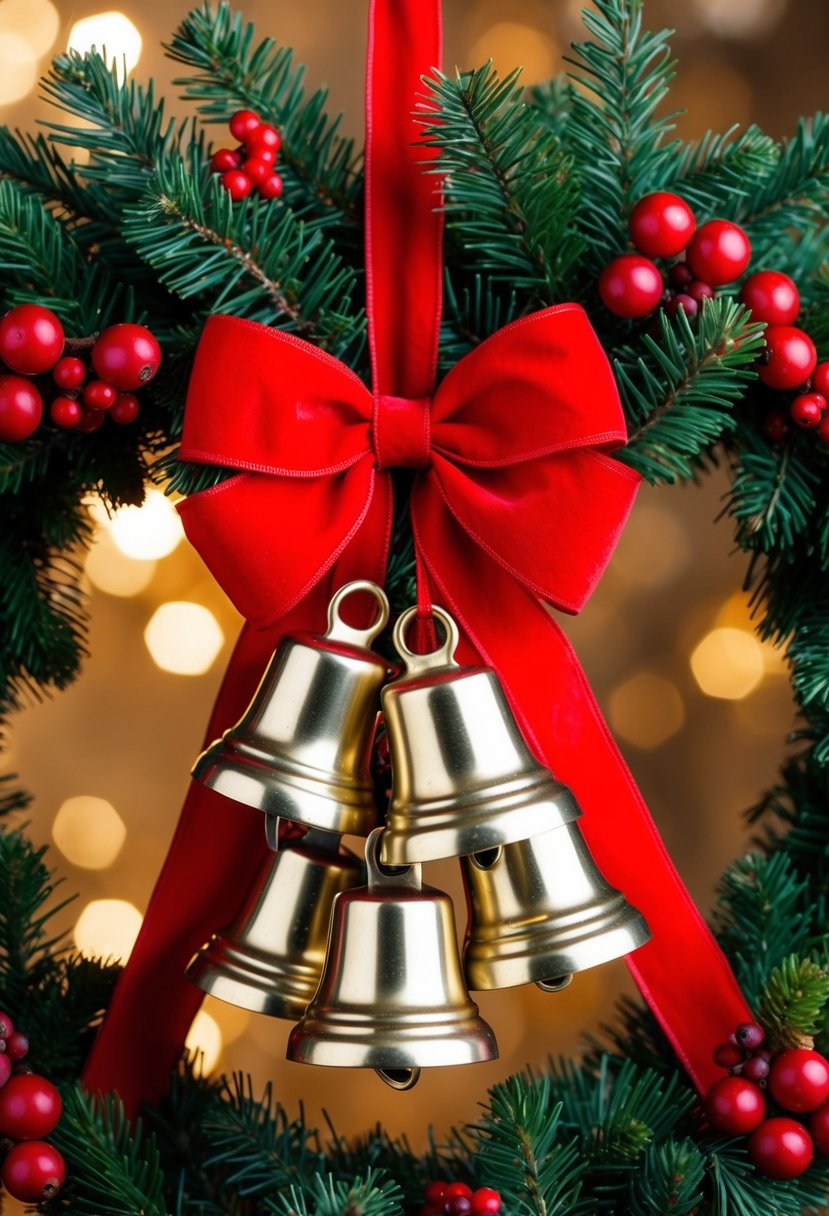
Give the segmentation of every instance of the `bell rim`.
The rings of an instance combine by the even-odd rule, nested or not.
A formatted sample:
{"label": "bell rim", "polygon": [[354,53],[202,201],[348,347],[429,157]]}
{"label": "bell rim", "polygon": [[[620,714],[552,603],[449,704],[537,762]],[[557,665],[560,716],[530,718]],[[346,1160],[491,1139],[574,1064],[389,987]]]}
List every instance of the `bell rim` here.
{"label": "bell rim", "polygon": [[[307,1013],[290,1033],[285,1057],[292,1062],[328,1067],[392,1069],[446,1067],[493,1061],[499,1056],[497,1043],[493,1029],[480,1017],[470,1019],[467,1030],[451,1037],[423,1036],[407,1033],[405,1042],[385,1038],[374,1027],[370,1044],[357,1035],[322,1033],[315,1028],[318,1024],[316,1017],[309,1019]],[[359,1055],[361,1062],[355,1064],[355,1055]]]}
{"label": "bell rim", "polygon": [[[236,1007],[270,1016],[293,1020],[302,1017],[318,987],[319,975],[300,967],[288,966],[271,969],[269,974],[252,968],[246,968],[219,955],[212,948],[216,944],[212,939],[191,961],[186,970],[186,977],[205,993]],[[274,984],[277,979],[286,983],[286,990],[282,992],[275,991]]]}

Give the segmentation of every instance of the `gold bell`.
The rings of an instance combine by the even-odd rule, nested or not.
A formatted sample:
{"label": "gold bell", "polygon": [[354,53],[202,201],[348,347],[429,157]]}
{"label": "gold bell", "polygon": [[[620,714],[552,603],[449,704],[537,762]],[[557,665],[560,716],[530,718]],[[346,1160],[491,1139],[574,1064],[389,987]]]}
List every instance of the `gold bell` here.
{"label": "gold bell", "polygon": [[498,1058],[493,1031],[481,1018],[464,985],[456,942],[453,906],[447,894],[422,885],[419,865],[388,871],[378,861],[378,845],[382,830],[377,828],[367,840],[368,887],[339,894],[334,901],[328,949],[318,992],[290,1035],[287,1055],[290,1060],[326,1066],[373,1068],[392,1088],[407,1089],[416,1083],[421,1068],[481,1062]]}
{"label": "gold bell", "polygon": [[573,974],[632,952],[651,938],[644,916],[603,878],[584,841],[577,821],[527,840],[464,858],[462,864],[470,914],[463,960],[469,988],[480,990],[534,983],[546,991],[557,991],[568,984]]}
{"label": "gold bell", "polygon": [[456,623],[444,610],[434,605],[434,615],[444,624],[445,642],[430,654],[416,655],[405,645],[405,630],[417,610],[414,606],[401,615],[394,629],[394,644],[405,662],[406,673],[383,689],[382,702],[391,753],[393,791],[380,853],[382,863],[394,866],[471,854],[544,833],[576,818],[580,812],[571,792],[532,756],[524,741],[494,671],[481,667],[460,667],[453,658],[459,638]]}
{"label": "gold bell", "polygon": [[[367,835],[376,823],[377,815],[369,766],[380,689],[388,673],[388,663],[368,648],[388,621],[388,602],[381,588],[368,581],[355,581],[342,587],[330,602],[326,634],[287,636],[278,645],[251,703],[241,720],[197,758],[192,776],[223,795],[263,811],[272,818],[282,818],[331,832]],[[371,593],[379,608],[374,622],[366,629],[353,628],[343,620],[338,609],[345,598],[359,591]]]}
{"label": "gold bell", "polygon": [[218,931],[196,954],[187,968],[187,976],[205,992],[247,1010],[294,1020],[301,1016],[318,987],[326,949],[331,909],[335,894],[364,884],[364,867],[353,854],[340,848],[340,838],[334,834],[312,830],[300,839],[285,843],[277,855],[266,858],[232,926]]}

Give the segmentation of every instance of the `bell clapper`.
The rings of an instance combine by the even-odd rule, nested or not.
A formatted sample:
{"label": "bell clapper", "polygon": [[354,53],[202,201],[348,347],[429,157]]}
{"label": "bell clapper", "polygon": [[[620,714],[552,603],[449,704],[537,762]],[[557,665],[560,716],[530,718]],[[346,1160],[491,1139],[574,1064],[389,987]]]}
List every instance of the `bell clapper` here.
{"label": "bell clapper", "polygon": [[568,974],[537,981],[536,985],[542,992],[551,993],[560,992],[571,985],[573,978],[573,974]]}
{"label": "bell clapper", "polygon": [[420,1080],[421,1068],[403,1068],[395,1069],[375,1068],[375,1073],[389,1086],[394,1090],[402,1092],[412,1089]]}

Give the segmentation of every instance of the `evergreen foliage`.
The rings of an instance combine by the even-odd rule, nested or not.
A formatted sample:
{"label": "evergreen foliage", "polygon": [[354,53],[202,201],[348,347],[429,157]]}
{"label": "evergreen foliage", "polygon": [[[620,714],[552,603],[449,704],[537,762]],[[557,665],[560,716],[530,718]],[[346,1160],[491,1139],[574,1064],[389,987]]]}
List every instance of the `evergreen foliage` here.
{"label": "evergreen foliage", "polygon": [[[612,318],[598,303],[595,278],[610,258],[629,249],[627,221],[637,198],[659,188],[681,192],[702,220],[721,215],[747,227],[757,265],[774,265],[797,279],[809,331],[829,357],[829,119],[817,114],[781,144],[753,125],[683,143],[674,136],[668,96],[673,67],[668,33],[647,31],[641,0],[596,0],[565,76],[524,93],[517,71],[501,79],[491,66],[426,77],[417,115],[445,182],[446,282],[440,351],[441,372],[509,320],[565,298],[585,302],[616,372],[631,438],[618,457],[654,484],[685,482],[722,460],[732,475],[727,504],[762,635],[785,648],[801,717],[797,752],[751,814],[761,838],[723,877],[715,929],[774,1045],[829,1044],[826,909],[829,892],[829,450],[802,433],[772,446],[757,427],[768,397],[755,375],[764,332],[727,289],[694,320],[660,314],[657,326]],[[148,480],[188,494],[216,483],[225,471],[176,462],[185,388],[200,330],[211,313],[229,312],[297,333],[343,359],[366,381],[360,155],[292,56],[222,3],[193,10],[167,49],[182,71],[177,87],[199,116],[179,123],[153,89],[129,79],[97,55],[58,55],[43,85],[55,113],[37,138],[0,129],[0,308],[33,299],[54,308],[74,338],[117,320],[146,321],[161,340],[165,360],[135,427],[80,436],[44,428],[23,444],[0,444],[0,717],[75,678],[85,653],[85,617],[79,561],[92,532],[85,499],[98,494],[109,508],[140,501]],[[34,1066],[63,1083],[67,1110],[54,1139],[69,1160],[70,1182],[53,1206],[77,1216],[402,1216],[432,1178],[463,1178],[501,1191],[506,1216],[794,1216],[826,1206],[829,1168],[819,1161],[796,1183],[759,1178],[740,1141],[712,1137],[677,1061],[647,1009],[628,1000],[607,1039],[582,1057],[496,1085],[478,1121],[420,1155],[378,1128],[354,1142],[286,1113],[270,1089],[258,1096],[242,1076],[222,1084],[201,1077],[194,1061],[184,1062],[161,1109],[147,1112],[145,1128],[128,1125],[116,1100],[91,1100],[74,1083],[118,968],[74,955],[50,927],[61,896],[43,857],[18,828],[0,831],[0,1003],[32,1036]],[[212,129],[248,106],[282,130],[283,199],[232,204],[208,170]],[[412,599],[413,549],[403,501],[396,522],[387,586],[396,607]],[[18,811],[26,798],[9,779],[0,779],[0,812]]]}

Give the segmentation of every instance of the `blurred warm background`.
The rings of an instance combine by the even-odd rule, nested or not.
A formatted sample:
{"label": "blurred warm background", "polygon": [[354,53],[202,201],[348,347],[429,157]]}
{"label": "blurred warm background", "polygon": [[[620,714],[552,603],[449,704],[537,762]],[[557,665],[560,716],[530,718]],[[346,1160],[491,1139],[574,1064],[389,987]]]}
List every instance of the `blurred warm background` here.
{"label": "blurred warm background", "polygon": [[[127,955],[168,845],[206,717],[241,622],[182,537],[175,513],[162,495],[151,490],[145,508],[99,518],[98,539],[86,563],[92,614],[91,653],[82,679],[60,698],[24,711],[14,725],[12,762],[36,797],[30,816],[34,839],[53,844],[52,859],[78,897],[64,919],[81,950]],[[717,474],[700,487],[643,492],[609,571],[582,618],[568,625],[584,665],[680,870],[700,904],[709,909],[719,873],[749,839],[741,814],[775,774],[794,715],[781,657],[755,640],[742,592],[743,560],[732,556],[728,521],[715,522],[727,481]],[[340,1131],[355,1132],[378,1120],[421,1145],[430,1121],[439,1133],[473,1115],[489,1084],[530,1062],[578,1050],[581,1037],[611,1017],[616,996],[631,987],[620,963],[584,974],[562,995],[544,995],[533,987],[480,996],[482,1011],[498,1033],[502,1059],[491,1065],[431,1072],[411,1094],[394,1094],[370,1074],[343,1075],[283,1061],[288,1025],[208,1000],[191,1033],[210,1070],[249,1069],[259,1085],[273,1078],[277,1094],[292,1112],[301,1098],[311,1119],[326,1107]],[[679,60],[673,104],[689,111],[679,122],[684,136],[755,120],[777,137],[791,131],[798,116],[824,105],[829,6],[820,0],[648,0],[648,22],[678,27],[674,47]],[[47,111],[36,84],[52,52],[95,44],[125,57],[138,79],[154,77],[173,102],[172,71],[159,46],[189,7],[184,0],[135,0],[109,12],[98,0],[0,0],[0,121],[32,130]],[[502,70],[523,63],[527,84],[557,72],[570,40],[579,36],[579,0],[446,0],[446,65],[474,66],[491,56]],[[248,0],[244,10],[262,32],[296,47],[312,85],[328,82],[334,107],[346,110],[346,129],[360,136],[365,14],[364,0]],[[427,880],[460,895],[453,864],[430,866]]]}

